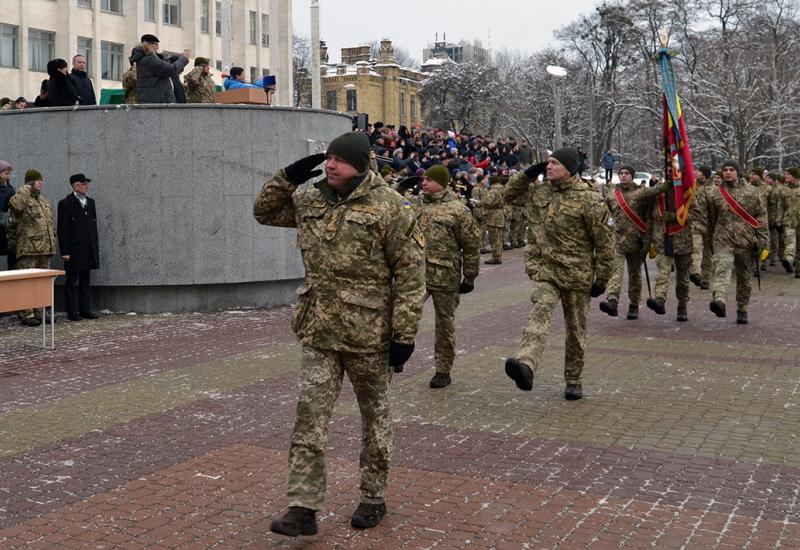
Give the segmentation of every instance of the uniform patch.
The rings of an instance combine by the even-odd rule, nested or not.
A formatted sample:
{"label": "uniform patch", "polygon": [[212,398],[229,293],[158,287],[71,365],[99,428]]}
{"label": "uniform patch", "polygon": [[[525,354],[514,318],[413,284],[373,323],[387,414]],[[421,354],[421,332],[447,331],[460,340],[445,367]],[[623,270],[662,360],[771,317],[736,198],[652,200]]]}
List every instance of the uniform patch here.
{"label": "uniform patch", "polygon": [[369,206],[367,205],[355,204],[351,206],[352,211],[364,212],[372,214],[379,215],[380,211],[378,208]]}
{"label": "uniform patch", "polygon": [[412,220],[408,228],[405,233],[405,237],[407,238],[411,236],[414,231],[415,227],[416,227],[417,221],[416,219],[412,219]]}
{"label": "uniform patch", "polygon": [[425,247],[425,241],[424,237],[421,232],[416,232],[413,237],[420,247],[423,248]]}
{"label": "uniform patch", "polygon": [[412,207],[411,202],[407,200],[403,203],[404,208],[409,209],[413,208]]}

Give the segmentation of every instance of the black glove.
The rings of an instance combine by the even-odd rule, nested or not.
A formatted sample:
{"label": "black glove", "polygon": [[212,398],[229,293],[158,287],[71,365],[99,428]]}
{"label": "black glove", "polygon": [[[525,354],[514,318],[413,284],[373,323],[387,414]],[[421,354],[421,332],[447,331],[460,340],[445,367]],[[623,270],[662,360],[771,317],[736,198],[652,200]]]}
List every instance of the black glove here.
{"label": "black glove", "polygon": [[405,344],[394,341],[390,343],[388,365],[394,368],[394,372],[398,373],[403,371],[403,366],[408,360],[412,354],[415,346],[413,342],[410,344]]}
{"label": "black glove", "polygon": [[312,170],[326,159],[326,154],[322,153],[318,153],[303,158],[295,162],[284,168],[284,171],[288,179],[296,185],[300,185],[313,178],[322,174],[322,169]]}
{"label": "black glove", "polygon": [[466,294],[470,292],[474,289],[474,283],[472,282],[468,282],[466,280],[462,281],[459,287],[459,294]]}
{"label": "black glove", "polygon": [[590,293],[591,297],[598,297],[605,293],[606,287],[606,283],[601,283],[596,281],[591,284]]}
{"label": "black glove", "polygon": [[773,223],[769,223],[771,224],[768,224],[768,228],[770,231],[777,230],[777,225]]}
{"label": "black glove", "polygon": [[532,165],[524,170],[525,175],[532,180],[538,179],[538,176],[546,173],[547,162],[542,162],[537,164]]}
{"label": "black glove", "polygon": [[397,185],[402,188],[407,189],[412,189],[416,187],[422,180],[421,176],[411,176],[400,180]]}

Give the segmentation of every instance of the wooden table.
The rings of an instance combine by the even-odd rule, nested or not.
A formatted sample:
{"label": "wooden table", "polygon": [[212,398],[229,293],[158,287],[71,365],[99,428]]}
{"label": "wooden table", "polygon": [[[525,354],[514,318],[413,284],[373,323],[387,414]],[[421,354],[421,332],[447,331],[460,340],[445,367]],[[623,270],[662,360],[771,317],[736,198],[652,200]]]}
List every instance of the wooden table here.
{"label": "wooden table", "polygon": [[51,316],[51,349],[54,349],[54,281],[57,276],[64,275],[65,271],[48,269],[22,269],[0,272],[0,313],[36,308],[42,308],[42,329],[43,347],[47,347],[46,342],[46,308],[50,306]]}

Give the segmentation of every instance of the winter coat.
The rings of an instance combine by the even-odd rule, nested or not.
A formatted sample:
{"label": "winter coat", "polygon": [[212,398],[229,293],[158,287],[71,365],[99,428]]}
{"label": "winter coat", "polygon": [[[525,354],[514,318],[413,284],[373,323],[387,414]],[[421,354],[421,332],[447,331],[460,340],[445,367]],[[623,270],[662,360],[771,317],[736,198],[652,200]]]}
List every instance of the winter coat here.
{"label": "winter coat", "polygon": [[91,79],[88,76],[86,72],[73,68],[70,75],[75,85],[80,105],[96,105],[97,102]]}
{"label": "winter coat", "polygon": [[85,208],[73,192],[58,202],[57,232],[60,256],[70,256],[70,260],[63,263],[66,271],[84,271],[99,268],[99,253],[97,223],[95,201],[87,196]]}
{"label": "winter coat", "polygon": [[42,255],[49,256],[55,253],[55,245],[56,241],[51,207],[49,203],[41,194],[29,185],[23,185],[11,198],[9,202],[11,222],[8,226],[13,227],[13,235],[9,234],[9,244],[13,246],[17,257]]}
{"label": "winter coat", "polygon": [[6,227],[8,223],[9,211],[9,201],[16,191],[10,183],[0,182],[0,255],[8,255],[8,247],[6,233]]}
{"label": "winter coat", "polygon": [[176,98],[171,78],[178,75],[189,62],[188,58],[184,56],[179,57],[174,63],[169,63],[160,59],[155,53],[147,54],[140,46],[133,49],[132,60],[137,63],[137,86],[140,104],[165,103],[176,103]]}
{"label": "winter coat", "polygon": [[237,80],[234,78],[229,76],[224,80],[223,85],[224,90],[229,90],[243,88],[259,88],[258,86]]}
{"label": "winter coat", "polygon": [[605,153],[602,157],[601,161],[604,168],[609,170],[613,169],[615,163],[615,159],[612,153]]}
{"label": "winter coat", "polygon": [[188,103],[214,103],[215,85],[212,78],[207,74],[203,72],[203,67],[199,66],[192,69],[188,74],[184,76],[184,82]]}
{"label": "winter coat", "polygon": [[742,252],[768,248],[769,236],[766,207],[758,191],[742,178],[732,183],[722,182],[730,194],[741,207],[759,222],[759,229],[754,229],[732,210],[721,194],[719,187],[715,187],[708,195],[707,224],[708,229],[713,231],[713,245],[715,253],[722,250]]}
{"label": "winter coat", "polygon": [[78,100],[78,96],[75,84],[71,77],[55,70],[55,73],[50,75],[48,83],[48,104],[51,107],[64,106],[74,106]]}

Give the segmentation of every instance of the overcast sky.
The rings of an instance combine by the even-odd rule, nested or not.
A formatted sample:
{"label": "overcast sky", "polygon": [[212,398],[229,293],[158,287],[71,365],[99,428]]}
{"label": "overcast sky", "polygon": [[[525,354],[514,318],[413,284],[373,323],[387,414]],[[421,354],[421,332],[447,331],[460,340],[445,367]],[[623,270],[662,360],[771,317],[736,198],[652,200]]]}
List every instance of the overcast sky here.
{"label": "overcast sky", "polygon": [[[331,62],[339,61],[341,48],[355,46],[389,37],[394,45],[403,47],[419,62],[423,62],[422,50],[434,41],[438,31],[440,40],[445,32],[449,42],[481,40],[483,47],[516,49],[528,52],[540,50],[553,40],[553,31],[583,15],[590,13],[600,0],[471,0],[449,1],[421,0],[320,0],[320,25],[321,39],[326,41]],[[294,32],[310,38],[310,0],[292,0]]]}

